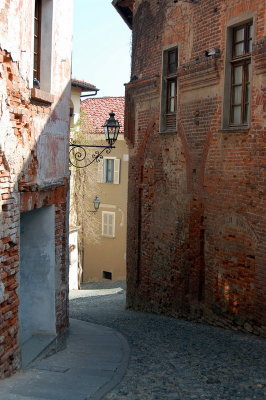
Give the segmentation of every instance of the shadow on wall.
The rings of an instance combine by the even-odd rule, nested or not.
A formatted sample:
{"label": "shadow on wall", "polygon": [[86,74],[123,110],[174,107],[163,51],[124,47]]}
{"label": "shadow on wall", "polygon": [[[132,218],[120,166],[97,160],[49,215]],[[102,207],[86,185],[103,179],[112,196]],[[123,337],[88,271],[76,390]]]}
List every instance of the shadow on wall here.
{"label": "shadow on wall", "polygon": [[[13,61],[10,54],[0,48],[1,66],[0,84],[1,90],[0,127],[1,131],[0,152],[0,223],[1,227],[0,248],[1,273],[0,278],[0,303],[1,311],[0,330],[1,340],[0,377],[5,377],[21,366],[21,347],[34,335],[54,335],[62,334],[68,326],[68,197],[69,175],[68,162],[70,81],[66,85],[59,96],[49,96],[40,90],[30,89],[19,73],[19,63]],[[67,70],[63,76],[67,77]]]}

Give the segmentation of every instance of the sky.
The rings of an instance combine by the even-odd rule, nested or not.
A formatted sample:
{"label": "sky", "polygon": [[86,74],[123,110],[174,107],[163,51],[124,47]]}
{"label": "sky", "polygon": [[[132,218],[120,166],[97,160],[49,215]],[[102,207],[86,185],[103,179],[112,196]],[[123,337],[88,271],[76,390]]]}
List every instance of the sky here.
{"label": "sky", "polygon": [[110,96],[124,96],[124,84],[130,81],[131,44],[131,31],[125,22],[112,5],[112,0],[74,0],[74,22],[73,41],[72,64],[72,77],[80,80],[84,80],[96,86],[99,90],[97,97]]}

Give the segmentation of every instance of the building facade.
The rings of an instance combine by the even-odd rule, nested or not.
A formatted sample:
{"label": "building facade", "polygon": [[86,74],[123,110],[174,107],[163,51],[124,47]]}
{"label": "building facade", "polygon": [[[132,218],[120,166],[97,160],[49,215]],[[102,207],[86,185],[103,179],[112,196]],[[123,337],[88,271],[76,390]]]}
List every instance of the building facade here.
{"label": "building facade", "polygon": [[[79,218],[78,214],[79,210],[77,206],[77,199],[80,192],[80,187],[77,194],[75,194],[76,188],[76,181],[79,176],[79,169],[72,166],[70,168],[71,172],[70,183],[70,203],[69,226],[69,290],[79,290],[82,277],[82,247],[79,246],[80,242],[82,243],[82,239],[80,236],[80,229],[81,227],[78,223]],[[70,123],[70,140],[71,142],[76,140],[80,131],[81,124],[80,123],[80,109],[81,97],[87,95],[92,96],[97,94],[98,90],[95,86],[87,82],[72,78],[71,81],[71,92]]]}
{"label": "building facade", "polygon": [[[68,325],[68,196],[69,178],[68,161],[70,88],[72,21],[72,2],[60,0],[16,0],[1,2],[0,9],[0,132],[0,202],[1,206],[0,227],[0,377],[6,377],[30,361],[29,356],[34,357],[46,346],[59,335],[64,333]],[[33,341],[38,348],[37,353],[33,355]]]}
{"label": "building facade", "polygon": [[[75,182],[72,190],[73,203],[76,207],[77,220],[80,227],[79,233],[80,241],[82,272],[82,281],[126,280],[126,239],[127,217],[127,189],[128,167],[128,149],[124,137],[124,97],[99,97],[93,98],[89,97],[81,102],[81,125],[74,142],[97,146],[107,145],[103,131],[103,125],[109,117],[109,113],[113,111],[121,126],[120,132],[112,150],[103,151],[101,157],[95,162],[84,168],[80,168],[75,174]],[[100,152],[103,148],[87,148],[88,159],[93,159],[93,153]],[[93,201],[97,195],[100,200],[100,206],[98,211],[94,212]]]}
{"label": "building facade", "polygon": [[265,160],[266,74],[266,2],[258,0],[114,0],[113,4],[133,32],[131,81],[126,85],[125,135],[129,145],[128,249],[127,273],[128,293],[127,302],[129,307],[190,319],[205,321],[222,326],[266,335],[266,279]]}

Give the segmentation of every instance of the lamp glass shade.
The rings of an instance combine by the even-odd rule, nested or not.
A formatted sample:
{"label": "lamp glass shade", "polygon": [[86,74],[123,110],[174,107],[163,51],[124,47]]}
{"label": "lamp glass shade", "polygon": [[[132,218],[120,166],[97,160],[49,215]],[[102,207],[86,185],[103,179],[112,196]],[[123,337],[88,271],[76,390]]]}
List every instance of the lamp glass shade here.
{"label": "lamp glass shade", "polygon": [[120,125],[118,121],[114,119],[115,114],[112,112],[108,115],[110,115],[110,118],[107,120],[106,121],[104,125],[103,125],[105,137],[109,145],[112,145],[117,139],[119,133]]}
{"label": "lamp glass shade", "polygon": [[94,200],[93,199],[94,209],[97,211],[99,208],[100,204],[100,200],[96,194],[96,196]]}

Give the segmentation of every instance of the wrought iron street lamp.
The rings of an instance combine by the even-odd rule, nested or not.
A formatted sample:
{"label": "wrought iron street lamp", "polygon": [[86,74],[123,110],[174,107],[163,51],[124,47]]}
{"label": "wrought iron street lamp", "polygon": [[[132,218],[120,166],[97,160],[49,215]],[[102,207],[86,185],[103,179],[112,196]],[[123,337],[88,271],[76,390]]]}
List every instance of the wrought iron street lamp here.
{"label": "wrought iron street lamp", "polygon": [[100,200],[98,196],[96,195],[95,199],[93,201],[94,207],[96,212],[99,208],[100,204]]}
{"label": "wrought iron street lamp", "polygon": [[93,201],[94,209],[93,211],[88,211],[91,213],[96,213],[98,210],[100,206],[100,202],[101,202],[98,196],[99,195],[96,195]]}
{"label": "wrought iron street lamp", "polygon": [[111,116],[110,117],[105,123],[103,126],[106,140],[109,144],[111,146],[114,144],[117,139],[120,128],[121,127],[119,123],[114,117],[115,115],[113,111],[109,114]]}
{"label": "wrought iron street lamp", "polygon": [[[78,144],[70,143],[69,159],[70,165],[71,165],[77,168],[83,168],[91,165],[94,161],[99,162],[103,158],[103,154],[105,151],[108,155],[114,147],[113,145],[115,142],[117,140],[120,128],[121,127],[118,121],[114,119],[115,114],[113,111],[109,114],[110,118],[106,120],[105,124],[103,125],[105,137],[108,144],[107,146],[101,145],[92,145]],[[95,150],[92,154],[87,154],[86,148],[98,148],[102,150]]]}

